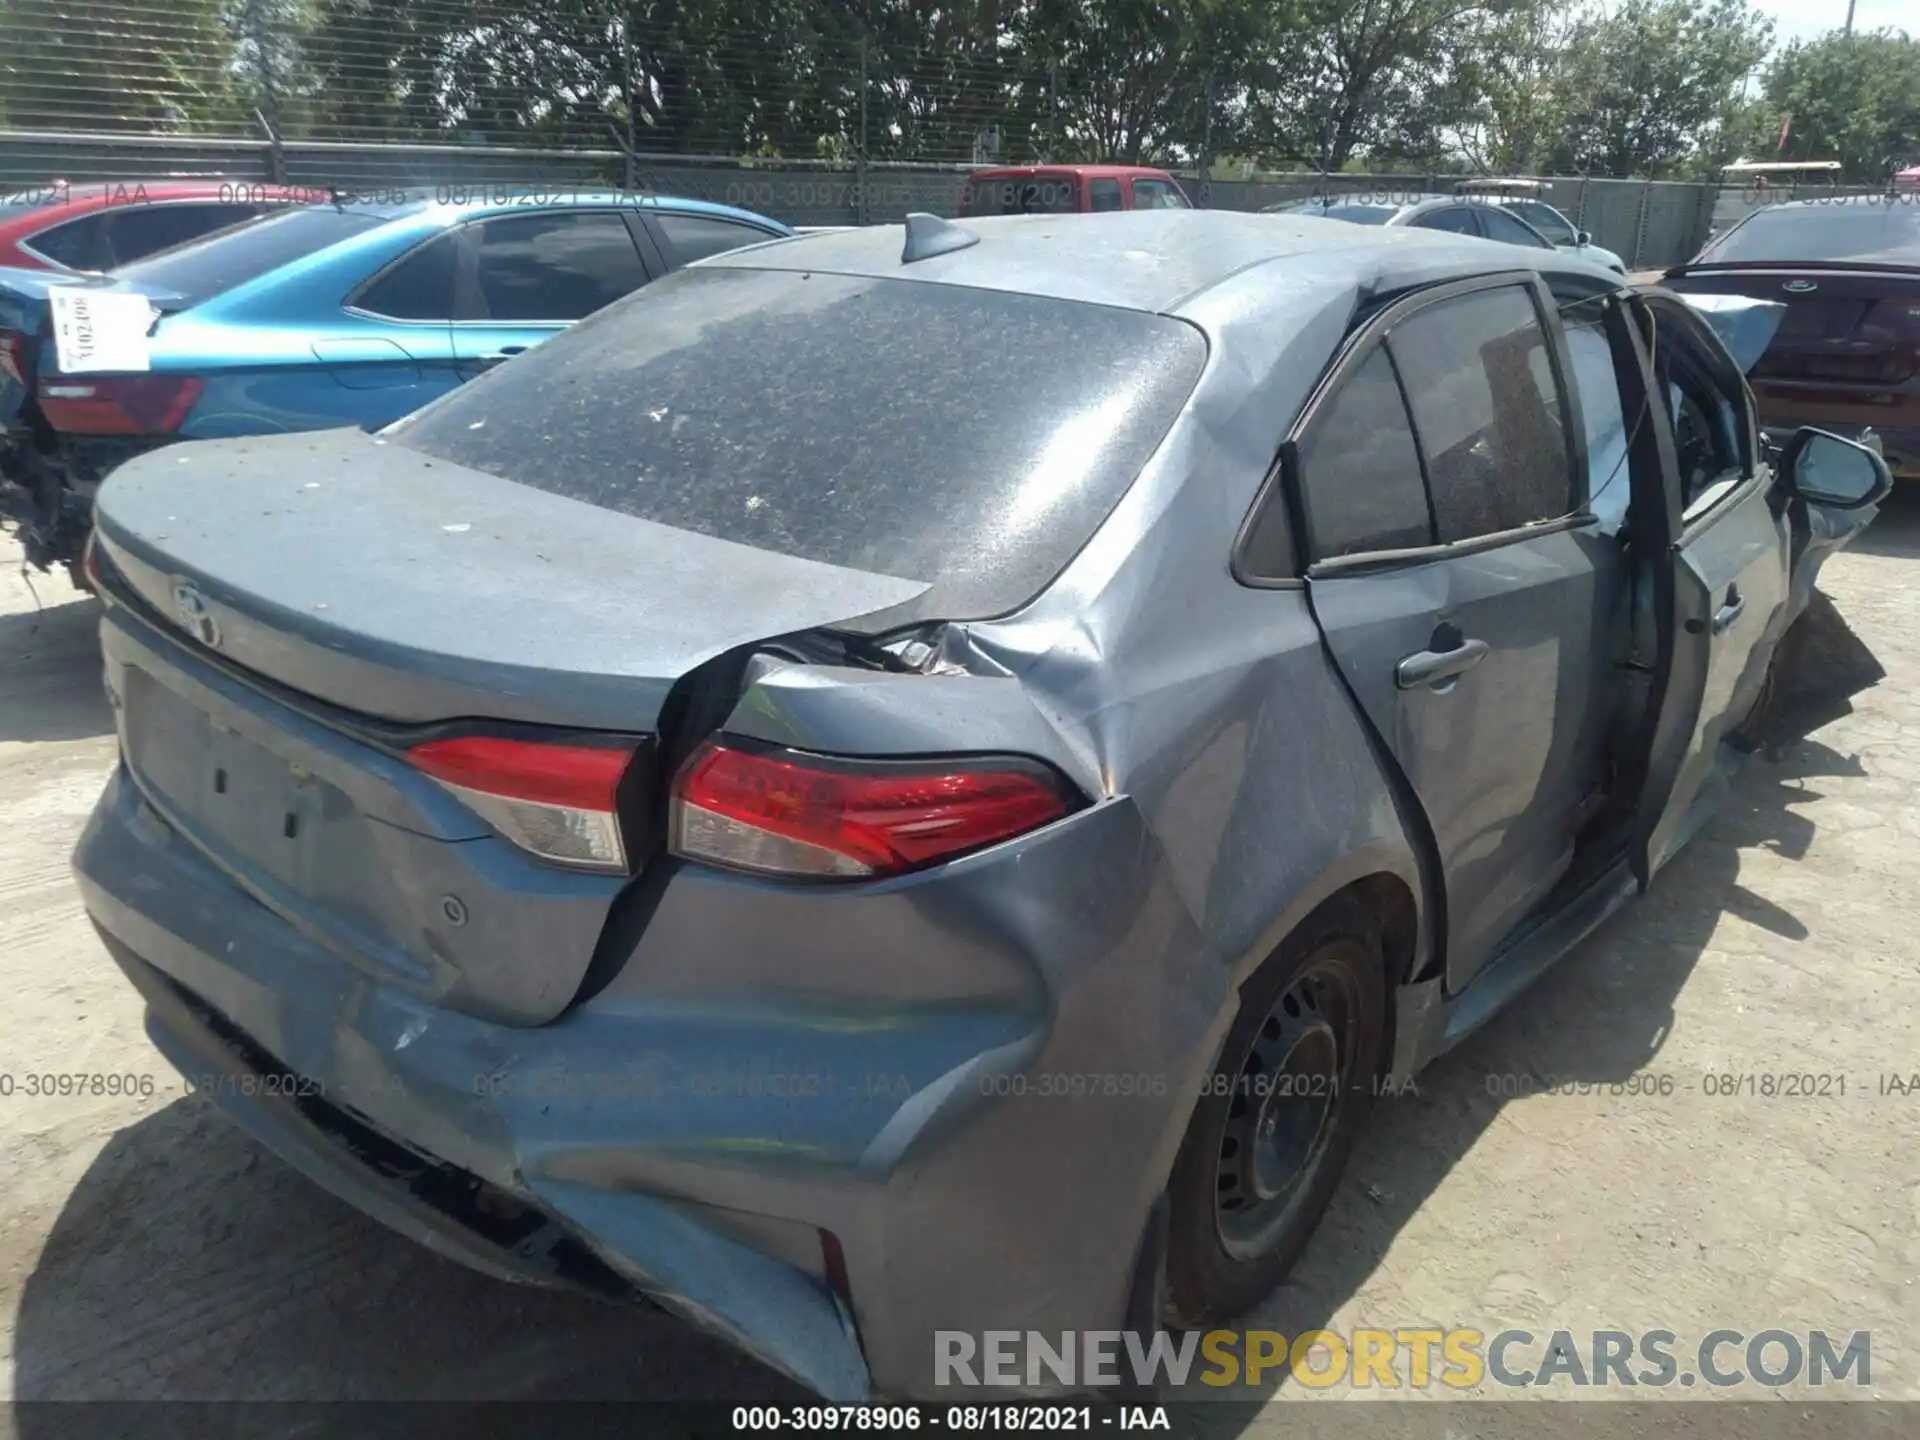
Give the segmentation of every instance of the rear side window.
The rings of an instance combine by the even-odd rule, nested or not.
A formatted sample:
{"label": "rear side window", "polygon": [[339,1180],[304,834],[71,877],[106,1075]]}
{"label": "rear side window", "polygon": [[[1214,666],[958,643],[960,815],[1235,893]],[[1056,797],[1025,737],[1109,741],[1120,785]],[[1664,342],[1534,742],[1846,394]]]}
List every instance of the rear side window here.
{"label": "rear side window", "polygon": [[137,286],[178,293],[191,305],[238,287],[298,259],[387,223],[390,215],[330,206],[314,206],[279,211],[211,236],[199,244],[164,252],[119,268],[118,277]]}
{"label": "rear side window", "polygon": [[1041,174],[1027,177],[1001,178],[970,178],[963,190],[960,213],[963,217],[1031,213],[1073,213],[1079,209],[1078,182],[1074,176]]}
{"label": "rear side window", "polygon": [[1394,326],[1388,342],[1406,388],[1427,465],[1439,543],[1450,543],[1514,529],[1532,522],[1564,516],[1573,508],[1572,479],[1564,415],[1547,352],[1547,340],[1529,290],[1520,286],[1501,286],[1429,305]]}
{"label": "rear side window", "polygon": [[1177,186],[1167,181],[1155,179],[1135,179],[1133,183],[1134,203],[1136,209],[1184,209],[1189,207],[1184,195]]}
{"label": "rear side window", "polygon": [[1409,222],[1411,227],[1478,236],[1481,232],[1477,224],[1477,215],[1469,208],[1462,205],[1434,210]]}
{"label": "rear side window", "polygon": [[1123,206],[1119,182],[1111,178],[1094,178],[1089,185],[1090,210],[1097,212],[1106,212],[1122,210]]}
{"label": "rear side window", "polygon": [[774,238],[766,231],[744,224],[719,218],[687,214],[661,213],[652,217],[666,245],[669,263],[675,266],[687,265],[710,256]]}
{"label": "rear side window", "polygon": [[1479,218],[1487,239],[1538,249],[1551,247],[1543,244],[1543,238],[1525,224],[1503,210],[1493,207],[1483,208]]}
{"label": "rear side window", "polygon": [[1194,327],[1165,316],[1028,295],[904,280],[769,270],[728,263],[679,271],[438,401],[389,432],[392,442],[587,504],[762,549],[930,583],[931,589],[901,617],[978,618],[1012,611],[1041,591],[1081,548],[1127,490],[1179,414],[1206,361],[1206,342]]}
{"label": "rear side window", "polygon": [[1577,392],[1585,433],[1588,464],[1587,507],[1601,522],[1602,533],[1617,534],[1627,518],[1631,487],[1628,457],[1628,435],[1618,372],[1598,306],[1589,304],[1564,312],[1564,323],[1571,367],[1570,381]]}
{"label": "rear side window", "polygon": [[109,234],[114,263],[122,265],[207,236],[213,232],[249,219],[259,212],[250,207],[230,204],[181,202],[132,205],[110,209]]}
{"label": "rear side window", "polygon": [[452,317],[457,251],[461,238],[455,233],[446,233],[417,248],[375,278],[350,302],[354,308],[389,318],[403,320],[446,321]]}
{"label": "rear side window", "polygon": [[32,250],[54,263],[76,270],[105,270],[113,264],[107,242],[107,216],[105,212],[94,213],[54,226],[28,238],[25,243]]}
{"label": "rear side window", "polygon": [[1314,561],[1373,551],[1424,546],[1433,542],[1419,455],[1402,392],[1386,349],[1378,346],[1338,388],[1302,437],[1299,448],[1300,485]]}
{"label": "rear side window", "polygon": [[517,322],[578,320],[647,283],[647,277],[637,249],[621,215],[610,212],[520,214],[478,224],[477,285],[480,313],[462,318]]}

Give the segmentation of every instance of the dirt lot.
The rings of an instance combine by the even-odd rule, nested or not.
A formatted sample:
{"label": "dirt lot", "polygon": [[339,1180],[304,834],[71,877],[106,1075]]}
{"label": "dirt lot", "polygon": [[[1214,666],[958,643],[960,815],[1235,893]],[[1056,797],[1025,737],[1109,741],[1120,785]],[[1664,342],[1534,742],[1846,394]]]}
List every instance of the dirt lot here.
{"label": "dirt lot", "polygon": [[[1331,1215],[1292,1283],[1257,1318],[1278,1328],[1434,1325],[1676,1331],[1684,1348],[1714,1328],[1872,1331],[1872,1395],[1920,1399],[1920,1097],[1880,1094],[1882,1075],[1920,1071],[1920,861],[1920,490],[1829,569],[1825,587],[1887,673],[1847,714],[1750,768],[1728,807],[1654,888],[1466,1047],[1422,1076],[1419,1094],[1384,1103]],[[234,1132],[160,1065],[143,1037],[138,1006],[87,925],[68,877],[68,852],[115,757],[109,714],[98,687],[93,607],[53,577],[36,577],[38,612],[9,547],[0,557],[0,1005],[0,1071],[151,1073],[153,1098],[0,1099],[0,1398],[617,1397],[799,1398],[754,1364],[666,1318],[521,1291],[468,1273],[361,1219]],[[1708,1097],[1702,1076],[1790,1072],[1847,1077],[1844,1098]],[[1673,1076],[1670,1096],[1494,1095],[1502,1076],[1526,1073],[1587,1081]]]}

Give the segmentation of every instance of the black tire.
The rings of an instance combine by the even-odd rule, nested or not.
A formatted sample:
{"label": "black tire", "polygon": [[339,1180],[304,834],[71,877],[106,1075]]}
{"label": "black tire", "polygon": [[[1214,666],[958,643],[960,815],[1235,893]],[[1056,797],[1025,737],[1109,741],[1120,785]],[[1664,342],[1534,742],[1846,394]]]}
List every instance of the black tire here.
{"label": "black tire", "polygon": [[1200,1329],[1244,1313],[1274,1291],[1293,1267],[1327,1207],[1368,1112],[1383,1065],[1386,1027],[1386,985],[1378,927],[1356,903],[1337,902],[1311,917],[1242,988],[1241,1008],[1181,1145],[1169,1186],[1170,1218],[1167,1252],[1167,1321],[1179,1329]]}

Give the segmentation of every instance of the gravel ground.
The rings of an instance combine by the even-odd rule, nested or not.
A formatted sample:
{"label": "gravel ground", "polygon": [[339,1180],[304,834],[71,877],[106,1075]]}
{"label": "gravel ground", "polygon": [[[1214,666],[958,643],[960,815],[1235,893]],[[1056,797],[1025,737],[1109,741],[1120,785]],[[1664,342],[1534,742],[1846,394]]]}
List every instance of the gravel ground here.
{"label": "gravel ground", "polygon": [[[1383,1101],[1332,1212],[1291,1283],[1247,1323],[1283,1328],[1442,1325],[1483,1329],[1675,1331],[1681,1354],[1713,1328],[1872,1331],[1872,1397],[1920,1399],[1920,1159],[1914,1151],[1920,1095],[1881,1094],[1882,1075],[1920,1072],[1920,957],[1913,855],[1920,828],[1920,489],[1914,486],[1827,573],[1826,590],[1886,673],[1845,715],[1755,763],[1737,783],[1731,803],[1654,887],[1474,1040],[1420,1077],[1418,1094]],[[116,1398],[803,1398],[758,1366],[666,1317],[522,1290],[467,1273],[364,1220],[258,1149],[183,1088],[146,1045],[138,1005],[87,924],[68,876],[69,850],[115,757],[111,723],[97,680],[96,608],[53,577],[35,576],[40,608],[0,541],[0,929],[0,1073],[93,1071],[154,1076],[153,1097],[0,1098],[0,1400]],[[1845,1096],[1708,1096],[1705,1075],[1844,1075]],[[1496,1095],[1502,1075],[1602,1082],[1599,1093]],[[18,1433],[57,1434],[31,1407],[16,1411]],[[1631,1075],[1670,1095],[1608,1094]],[[1237,1423],[1263,1434],[1278,1425],[1272,1411]]]}

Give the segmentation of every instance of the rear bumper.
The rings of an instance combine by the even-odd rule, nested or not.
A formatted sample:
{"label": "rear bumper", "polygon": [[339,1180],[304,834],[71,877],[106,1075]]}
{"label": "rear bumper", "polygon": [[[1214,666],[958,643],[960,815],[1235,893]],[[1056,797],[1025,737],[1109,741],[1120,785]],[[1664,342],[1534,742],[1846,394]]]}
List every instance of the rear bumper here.
{"label": "rear bumper", "polygon": [[[418,1242],[498,1277],[649,1297],[837,1402],[879,1394],[953,1400],[960,1392],[932,1385],[935,1331],[1120,1329],[1140,1236],[1217,1043],[1215,973],[1170,889],[1124,871],[1150,853],[1126,804],[1087,811],[1073,853],[1138,883],[1121,947],[1079,992],[1056,994],[1051,1014],[960,1005],[853,1016],[842,1003],[636,994],[620,985],[543,1027],[501,1025],[431,1005],[369,976],[252,899],[148,805],[123,767],[110,784],[74,853],[83,899],[111,952],[148,1001],[148,1030],[159,1049],[243,1127],[327,1189]],[[1159,1095],[1003,1098],[995,1080],[1094,1069],[1162,1076]],[[932,928],[879,943],[937,948],[957,940]],[[1113,939],[1083,919],[1090,947]],[[1118,977],[1155,993],[1129,997]]]}

